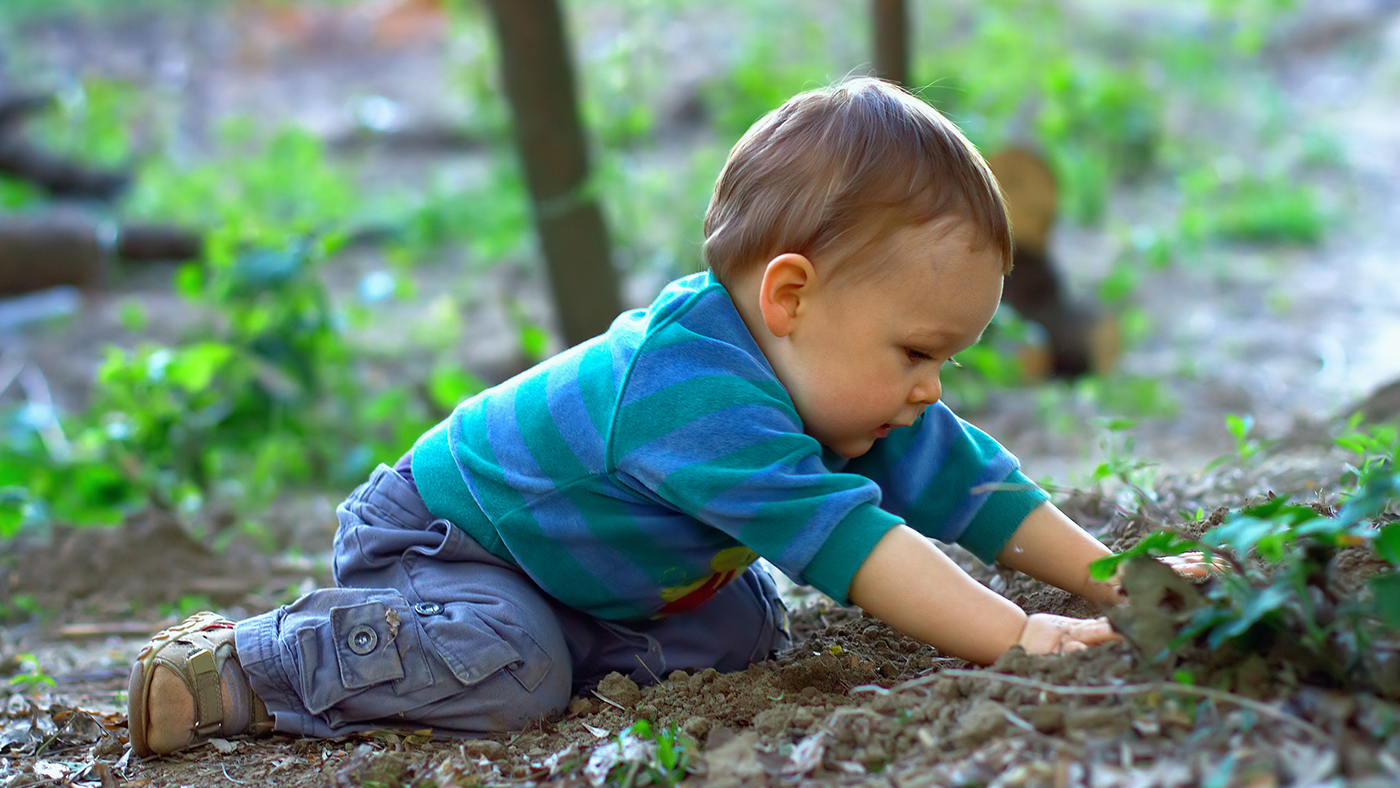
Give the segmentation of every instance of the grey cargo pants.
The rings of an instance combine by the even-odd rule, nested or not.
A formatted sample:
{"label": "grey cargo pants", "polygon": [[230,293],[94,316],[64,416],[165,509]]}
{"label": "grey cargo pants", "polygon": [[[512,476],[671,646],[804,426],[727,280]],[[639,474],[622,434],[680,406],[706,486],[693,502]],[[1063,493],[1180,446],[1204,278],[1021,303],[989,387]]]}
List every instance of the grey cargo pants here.
{"label": "grey cargo pants", "polygon": [[384,727],[431,728],[440,734],[465,736],[520,729],[532,720],[559,712],[578,688],[593,685],[614,670],[643,683],[677,669],[739,670],[787,645],[786,611],[767,572],[755,564],[697,610],[660,619],[620,622],[594,618],[554,601],[517,568],[497,558],[448,521],[432,517],[411,483],[383,464],[339,507],[334,559],[335,588],[314,591],[291,604],[239,623],[234,633],[240,661],[253,686],[273,714],[277,731],[321,737]]}

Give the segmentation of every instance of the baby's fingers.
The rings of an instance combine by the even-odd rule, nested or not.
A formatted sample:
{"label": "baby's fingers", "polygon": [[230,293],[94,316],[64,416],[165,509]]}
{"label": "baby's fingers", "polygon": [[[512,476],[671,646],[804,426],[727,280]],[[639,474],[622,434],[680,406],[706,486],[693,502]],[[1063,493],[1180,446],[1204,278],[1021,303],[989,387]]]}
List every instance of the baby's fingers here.
{"label": "baby's fingers", "polygon": [[1090,619],[1077,619],[1046,614],[1033,614],[1028,620],[1019,643],[1030,654],[1059,654],[1080,651],[1090,646],[1119,639],[1106,618]]}
{"label": "baby's fingers", "polygon": [[1062,643],[1061,653],[1067,653],[1071,651],[1082,650],[1090,646],[1106,642],[1121,640],[1121,636],[1115,632],[1106,617],[1101,617],[1096,619],[1070,619],[1074,622],[1065,628]]}
{"label": "baby's fingers", "polygon": [[1160,560],[1179,574],[1187,577],[1200,578],[1229,570],[1229,563],[1218,557],[1213,557],[1208,561],[1202,552],[1188,552],[1178,555],[1164,556]]}

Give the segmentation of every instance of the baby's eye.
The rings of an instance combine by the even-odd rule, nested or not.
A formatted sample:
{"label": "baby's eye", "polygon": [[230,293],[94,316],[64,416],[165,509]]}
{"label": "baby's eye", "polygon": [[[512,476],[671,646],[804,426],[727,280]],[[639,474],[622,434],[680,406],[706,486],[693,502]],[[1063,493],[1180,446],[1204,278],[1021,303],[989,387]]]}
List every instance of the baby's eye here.
{"label": "baby's eye", "polygon": [[934,357],[923,351],[913,348],[906,347],[905,352],[908,358],[914,362],[919,362],[932,361]]}

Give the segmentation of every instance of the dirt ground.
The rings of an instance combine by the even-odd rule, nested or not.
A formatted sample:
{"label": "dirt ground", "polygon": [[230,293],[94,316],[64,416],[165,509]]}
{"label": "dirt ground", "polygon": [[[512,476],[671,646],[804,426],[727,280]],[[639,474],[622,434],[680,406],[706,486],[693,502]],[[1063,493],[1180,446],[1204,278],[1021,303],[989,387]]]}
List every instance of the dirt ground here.
{"label": "dirt ground", "polygon": [[[620,737],[638,719],[659,730],[676,729],[694,785],[1247,786],[1400,785],[1400,704],[1309,683],[1278,664],[1205,650],[1163,666],[1118,643],[1061,658],[1009,654],[993,668],[975,670],[797,587],[784,588],[793,612],[794,649],[733,675],[685,673],[641,687],[619,676],[574,701],[561,719],[543,721],[526,732],[467,742],[435,742],[409,730],[327,741],[283,738],[218,742],[172,758],[138,762],[125,746],[124,688],[131,660],[148,635],[189,608],[208,603],[239,619],[325,582],[335,493],[288,500],[277,520],[296,524],[289,545],[299,550],[272,558],[238,542],[218,556],[173,519],[146,514],[117,531],[37,534],[0,554],[0,595],[31,597],[46,613],[27,622],[0,626],[0,788],[77,784],[199,787],[598,784]],[[1334,415],[1400,371],[1400,278],[1393,276],[1393,250],[1400,243],[1400,25],[1386,2],[1305,3],[1307,13],[1353,7],[1372,14],[1360,29],[1321,43],[1309,37],[1273,62],[1284,91],[1309,121],[1326,124],[1342,140],[1351,173],[1328,185],[1338,217],[1321,249],[1274,254],[1212,248],[1210,263],[1163,271],[1141,288],[1156,330],[1123,360],[1130,374],[1159,376],[1181,406],[1175,418],[1144,421],[1133,433],[1137,455],[1163,462],[1150,490],[1073,490],[1104,455],[1097,432],[1047,427],[1044,411],[1054,407],[1085,421],[1092,409],[1063,388],[998,392],[977,422],[1012,447],[1035,479],[1048,476],[1065,488],[1056,500],[1073,517],[1113,547],[1125,547],[1159,523],[1183,524],[1181,513],[1238,505],[1267,491],[1328,499],[1347,459],[1329,446],[1325,435]],[[365,48],[354,16],[312,38],[299,37],[294,19],[231,15],[222,26],[198,26],[177,14],[107,30],[65,22],[26,31],[30,73],[7,79],[89,70],[176,82],[186,96],[190,139],[199,141],[217,117],[252,112],[299,121],[329,136],[344,132],[351,96],[388,95],[414,115],[453,111],[437,72],[438,49],[392,45]],[[79,398],[103,340],[120,334],[119,297],[137,294],[153,306],[151,331],[174,331],[180,311],[159,272],[127,280],[124,293],[92,296],[82,319],[64,330],[4,338],[42,366],[58,397]],[[1032,612],[1095,613],[1059,590],[953,554],[978,579]],[[1055,238],[1073,286],[1085,293],[1113,254],[1108,233],[1063,227]],[[1283,439],[1249,464],[1206,462],[1231,450],[1224,413],[1254,413],[1265,434]],[[707,53],[670,64],[678,81],[693,86],[733,48],[714,44],[721,25],[697,25],[676,48]],[[509,326],[485,298],[466,359],[485,366],[498,362]],[[1115,223],[1130,225],[1151,216],[1150,195],[1126,194],[1115,205]],[[584,49],[625,22],[601,9],[582,20]],[[20,693],[27,653],[55,684]],[[1338,563],[1353,582],[1375,568],[1350,553]],[[654,778],[643,768],[622,777],[638,787]],[[1196,690],[1171,681],[1175,670],[1190,670]]]}
{"label": "dirt ground", "polygon": [[[805,589],[789,588],[794,647],[774,659],[733,674],[675,672],[646,687],[615,674],[571,702],[566,714],[513,734],[471,741],[434,741],[421,732],[396,730],[327,741],[283,737],[218,741],[172,757],[138,762],[126,749],[123,695],[127,667],[150,630],[159,624],[148,616],[156,601],[196,588],[234,615],[275,605],[282,582],[298,583],[296,568],[249,556],[243,562],[218,561],[168,522],[134,520],[123,533],[61,535],[58,549],[38,548],[7,564],[8,582],[50,604],[64,599],[64,613],[43,623],[0,630],[0,654],[32,653],[57,683],[33,693],[11,691],[0,712],[0,784],[10,788],[57,784],[209,787],[260,782],[296,786],[599,785],[621,751],[645,763],[646,750],[621,750],[618,737],[640,719],[674,733],[685,753],[679,767],[691,783],[720,785],[1073,786],[1394,786],[1400,779],[1400,703],[1313,683],[1284,664],[1264,657],[1196,649],[1167,664],[1152,662],[1122,642],[1071,655],[1031,657],[1015,649],[986,670],[947,658],[852,608],[841,608]],[[1011,572],[985,567],[957,548],[948,549],[975,577],[1031,611],[1085,616],[1094,612],[1083,600]],[[1129,546],[1154,525],[1150,514],[1083,493],[1062,500],[1064,509],[1115,549]],[[1172,506],[1214,503],[1199,479],[1162,485],[1158,502]],[[1354,584],[1378,570],[1365,548],[1353,548],[1336,559],[1340,582]],[[1313,450],[1288,459],[1316,475],[1339,459]],[[645,768],[623,769],[611,779],[632,786],[652,781]],[[1250,474],[1234,467],[1213,490],[1239,485]],[[1172,679],[1180,669],[1192,672],[1193,687]]]}

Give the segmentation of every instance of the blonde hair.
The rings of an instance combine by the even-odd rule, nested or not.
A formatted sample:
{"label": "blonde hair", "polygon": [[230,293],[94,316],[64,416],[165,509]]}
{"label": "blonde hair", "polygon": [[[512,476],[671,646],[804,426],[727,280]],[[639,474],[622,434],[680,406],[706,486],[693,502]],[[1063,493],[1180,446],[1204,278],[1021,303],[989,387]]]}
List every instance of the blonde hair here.
{"label": "blonde hair", "polygon": [[[1006,207],[999,186],[984,159],[963,134],[939,112],[895,85],[873,78],[856,78],[837,85],[798,94],[754,124],[733,148],[717,181],[704,222],[704,258],[718,280],[724,284],[781,253],[797,253],[813,258],[849,244],[867,250],[891,230],[949,216],[968,218],[975,224],[978,244],[989,244],[1001,253],[1004,273],[1011,269],[1011,237]],[[839,269],[844,277],[848,268],[866,271],[879,260],[879,255],[846,254]]]}

